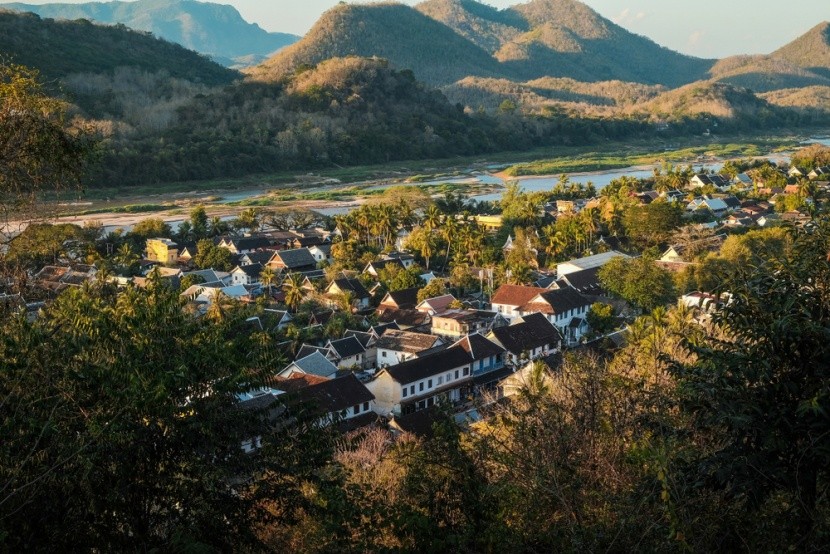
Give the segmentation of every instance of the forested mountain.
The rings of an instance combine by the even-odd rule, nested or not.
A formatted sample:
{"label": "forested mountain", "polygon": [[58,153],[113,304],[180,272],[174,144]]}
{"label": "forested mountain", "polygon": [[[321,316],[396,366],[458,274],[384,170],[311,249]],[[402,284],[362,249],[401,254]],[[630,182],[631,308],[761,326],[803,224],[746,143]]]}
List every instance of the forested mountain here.
{"label": "forested mountain", "polygon": [[297,44],[280,52],[256,71],[257,75],[283,73],[303,64],[314,64],[329,57],[348,55],[387,57],[396,68],[413,70],[417,78],[431,84],[444,85],[468,76],[497,77],[522,80],[546,77],[569,77],[584,81],[619,80],[675,86],[701,79],[713,62],[684,56],[661,47],[646,38],[635,35],[608,21],[586,6],[573,0],[536,0],[501,11],[470,0],[431,0],[414,8],[399,4],[361,5],[340,5],[325,13],[311,31]]}
{"label": "forested mountain", "polygon": [[495,76],[501,71],[499,63],[484,50],[440,23],[403,4],[384,3],[368,5],[341,4],[324,13],[311,30],[297,43],[283,50],[251,72],[257,79],[272,80],[305,65],[315,65],[329,58],[351,56],[371,57],[375,56],[387,59],[398,69],[411,69],[419,80],[432,84],[450,83],[470,75]]}
{"label": "forested mountain", "polygon": [[150,32],[159,37],[207,55],[228,66],[237,67],[252,65],[261,61],[278,50],[297,41],[300,37],[284,33],[269,33],[255,24],[246,22],[233,6],[190,0],[138,0],[134,1],[94,2],[79,4],[56,3],[37,5],[21,3],[4,4],[5,8],[35,13],[45,18],[64,19],[86,19],[107,24],[122,24],[133,29]]}
{"label": "forested mountain", "polygon": [[825,21],[819,24],[797,39],[774,52],[772,56],[789,61],[797,65],[808,69],[830,79],[830,22]]}
{"label": "forested mountain", "polygon": [[47,79],[62,79],[74,73],[111,74],[119,67],[132,67],[151,72],[165,71],[169,77],[209,85],[226,84],[238,77],[237,73],[183,47],[122,26],[97,25],[87,21],[58,21],[41,18],[37,15],[0,10],[0,54],[9,61],[38,69]]}

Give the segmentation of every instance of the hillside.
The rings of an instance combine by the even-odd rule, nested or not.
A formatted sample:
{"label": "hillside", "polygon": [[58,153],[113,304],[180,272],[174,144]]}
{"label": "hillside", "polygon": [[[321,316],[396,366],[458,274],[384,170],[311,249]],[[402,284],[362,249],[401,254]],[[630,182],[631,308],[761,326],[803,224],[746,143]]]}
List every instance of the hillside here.
{"label": "hillside", "polygon": [[75,20],[86,19],[107,24],[122,24],[133,29],[150,32],[157,36],[210,56],[224,65],[238,67],[259,63],[278,50],[297,41],[299,37],[284,33],[269,33],[255,24],[246,22],[233,6],[188,0],[138,0],[134,1],[95,2],[79,4],[58,3],[38,5],[19,3],[4,4],[5,8],[34,13],[46,18]]}
{"label": "hillside", "polygon": [[304,64],[313,65],[327,58],[348,55],[388,58],[395,67],[412,70],[418,78],[433,85],[445,85],[469,76],[526,80],[547,77],[568,77],[584,81],[617,80],[674,86],[702,79],[713,62],[680,55],[625,30],[600,16],[585,5],[573,0],[537,0],[505,10],[498,10],[471,0],[429,0],[414,9],[401,4],[340,5],[325,13],[310,32],[298,43],[281,51],[253,73],[257,75],[280,75]]}
{"label": "hillside", "polygon": [[808,69],[830,79],[830,22],[824,21],[797,39],[774,52],[772,56],[788,61],[794,64]]}
{"label": "hillside", "polygon": [[208,85],[227,84],[239,76],[236,72],[221,66],[198,54],[175,44],[120,26],[107,26],[94,24],[84,20],[72,21],[59,21],[44,19],[32,14],[0,10],[0,54],[13,62],[38,69],[48,79],[61,79],[74,73],[112,74],[116,68],[128,66],[151,72],[163,71],[170,77]]}
{"label": "hillside", "polygon": [[772,56],[755,55],[757,56],[735,56],[724,59],[716,63],[710,71],[710,76],[714,80],[749,89],[760,93],[776,90],[825,85],[830,85],[830,78],[793,63],[783,58]]}
{"label": "hillside", "polygon": [[417,79],[433,84],[453,82],[469,75],[494,76],[499,72],[498,63],[482,49],[457,34],[445,26],[409,7],[401,4],[386,4],[358,5],[341,4],[325,12],[303,39],[281,51],[262,65],[250,71],[258,79],[274,79],[305,65],[315,65],[330,58],[350,56],[371,57],[375,56],[387,59],[398,69],[411,69]]}

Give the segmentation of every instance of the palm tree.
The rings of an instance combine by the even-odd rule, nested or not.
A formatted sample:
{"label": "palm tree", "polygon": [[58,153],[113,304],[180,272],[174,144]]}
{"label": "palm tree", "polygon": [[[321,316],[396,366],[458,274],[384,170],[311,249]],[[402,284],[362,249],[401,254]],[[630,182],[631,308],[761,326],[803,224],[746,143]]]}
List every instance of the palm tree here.
{"label": "palm tree", "polygon": [[453,216],[445,217],[441,231],[447,243],[446,255],[444,264],[444,268],[449,263],[449,259],[452,242],[452,240],[456,238],[456,233],[458,230],[457,222]]}
{"label": "palm tree", "polygon": [[269,266],[265,266],[262,270],[260,274],[260,280],[263,285],[267,287],[269,300],[272,295],[272,286],[277,276],[273,269]]}
{"label": "palm tree", "polygon": [[302,288],[302,278],[301,274],[291,273],[282,285],[285,293],[286,304],[295,312],[305,296],[305,292]]}
{"label": "palm tree", "polygon": [[431,231],[439,226],[441,222],[441,213],[439,209],[433,204],[427,208],[424,216],[423,223],[424,227],[428,230]]}

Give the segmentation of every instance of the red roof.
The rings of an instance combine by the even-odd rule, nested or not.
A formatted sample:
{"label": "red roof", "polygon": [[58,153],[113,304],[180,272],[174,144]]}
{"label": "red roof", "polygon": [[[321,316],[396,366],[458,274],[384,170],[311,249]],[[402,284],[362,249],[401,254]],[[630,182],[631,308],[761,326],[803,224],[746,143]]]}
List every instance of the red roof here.
{"label": "red roof", "polygon": [[514,306],[522,306],[528,303],[537,295],[548,290],[541,288],[507,284],[502,284],[493,295],[491,299],[491,304],[498,304]]}

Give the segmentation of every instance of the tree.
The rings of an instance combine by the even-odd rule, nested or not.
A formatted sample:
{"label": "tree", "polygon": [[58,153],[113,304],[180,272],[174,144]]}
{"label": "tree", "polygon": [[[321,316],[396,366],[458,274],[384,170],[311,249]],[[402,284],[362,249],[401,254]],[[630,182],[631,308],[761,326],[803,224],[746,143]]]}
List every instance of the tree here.
{"label": "tree", "polygon": [[190,211],[190,219],[192,239],[195,240],[199,240],[207,237],[209,233],[208,217],[205,209],[203,206],[199,206]]}
{"label": "tree", "polygon": [[[230,549],[256,544],[249,528],[258,499],[238,477],[253,474],[252,458],[240,448],[244,439],[260,435],[267,444],[271,436],[262,412],[238,410],[236,398],[250,387],[260,387],[269,366],[281,362],[262,334],[243,333],[246,312],[237,310],[220,323],[188,316],[178,293],[152,279],[147,289],[128,288],[119,293],[107,284],[72,289],[61,295],[35,322],[10,317],[0,328],[0,398],[0,491],[0,542],[4,550],[119,551],[123,550]],[[267,448],[262,450],[263,469],[271,466]]]}
{"label": "tree", "polygon": [[654,202],[644,206],[631,206],[624,211],[622,223],[626,233],[630,238],[647,246],[653,246],[666,241],[670,234],[682,224],[682,210],[679,205],[663,202]]}
{"label": "tree", "polygon": [[599,335],[604,335],[613,329],[614,315],[614,309],[612,305],[599,302],[594,302],[591,306],[586,316],[587,321],[593,331]]}
{"label": "tree", "polygon": [[232,256],[229,250],[214,244],[212,240],[208,239],[203,239],[197,242],[197,253],[193,260],[196,266],[201,269],[214,269],[220,271],[228,271],[232,269]]}
{"label": "tree", "polygon": [[446,282],[442,279],[436,278],[431,280],[428,284],[419,290],[417,294],[417,299],[419,303],[426,299],[440,296],[446,293]]}
{"label": "tree", "polygon": [[830,316],[830,265],[826,262],[830,238],[826,224],[813,232],[798,232],[791,250],[783,255],[765,256],[752,265],[737,265],[718,290],[730,293],[730,300],[713,318],[715,329],[703,340],[685,342],[695,359],[675,365],[683,409],[697,436],[706,437],[690,469],[695,482],[724,492],[728,498],[753,514],[768,510],[776,514],[776,527],[810,551],[827,528],[824,514],[830,465],[830,390],[827,385],[826,367],[830,366],[830,343],[826,339]]}
{"label": "tree", "polygon": [[283,289],[285,293],[285,299],[288,306],[296,312],[297,309],[302,302],[305,296],[305,292],[302,288],[302,275],[295,273],[291,273],[283,284]]}
{"label": "tree", "polygon": [[272,286],[276,280],[277,276],[273,269],[269,266],[265,266],[262,270],[260,274],[260,281],[262,285],[266,287],[268,291],[268,296],[270,300],[272,290]]}
{"label": "tree", "polygon": [[153,238],[166,238],[172,235],[172,228],[161,218],[154,217],[144,219],[136,223],[131,231],[131,234],[142,239]]}
{"label": "tree", "polygon": [[47,190],[65,190],[79,187],[89,163],[95,146],[91,133],[84,128],[69,128],[66,123],[66,105],[47,96],[40,83],[38,71],[0,61],[0,209],[5,211],[22,208],[31,208],[38,194]]}
{"label": "tree", "polygon": [[614,258],[599,270],[599,279],[606,290],[620,297],[641,310],[649,312],[658,307],[673,302],[676,298],[672,277],[670,273],[655,264],[655,260],[647,256],[643,256],[639,258],[629,259],[618,257]]}
{"label": "tree", "polygon": [[430,259],[434,254],[437,247],[437,241],[435,236],[427,227],[420,227],[413,230],[407,240],[407,246],[419,252],[426,262],[426,268],[428,271]]}

